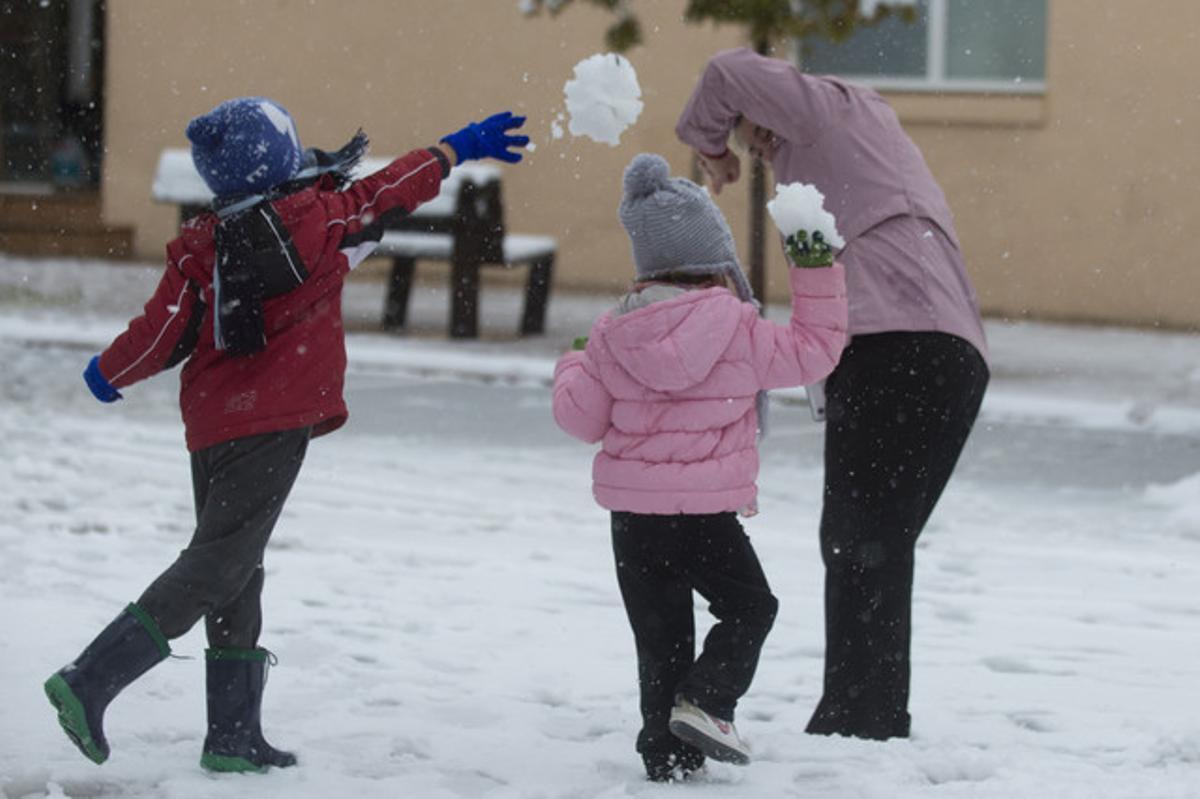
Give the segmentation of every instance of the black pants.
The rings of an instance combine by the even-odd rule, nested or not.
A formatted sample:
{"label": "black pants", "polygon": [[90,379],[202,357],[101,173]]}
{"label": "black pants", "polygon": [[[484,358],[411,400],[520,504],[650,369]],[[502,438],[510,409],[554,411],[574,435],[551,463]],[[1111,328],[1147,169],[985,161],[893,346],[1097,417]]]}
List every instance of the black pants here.
{"label": "black pants", "polygon": [[263,553],[305,456],[311,430],[304,428],[230,440],[191,454],[191,462],[197,525],[192,539],[173,564],[148,587],[137,603],[155,619],[166,638],[173,639],[186,633],[201,617],[205,617],[207,638],[210,647],[255,648],[261,629],[261,594],[263,586]]}
{"label": "black pants", "polygon": [[826,569],[824,693],[806,731],[878,739],[908,736],[911,613],[915,544],[953,470],[979,410],[990,374],[978,351],[963,339],[943,333],[887,333],[854,337],[826,384],[827,417],[824,502],[820,531],[821,552]]}
{"label": "black pants", "polygon": [[[687,748],[668,732],[669,715],[678,694],[712,715],[732,721],[737,701],[750,686],[766,635],[772,627],[778,607],[750,541],[734,513],[663,516],[616,512],[612,513],[612,534],[619,586],[636,642],[643,727],[636,747],[650,766],[653,757]],[[706,637],[701,655],[695,659],[695,628],[693,610],[693,589],[706,598],[717,621]]]}

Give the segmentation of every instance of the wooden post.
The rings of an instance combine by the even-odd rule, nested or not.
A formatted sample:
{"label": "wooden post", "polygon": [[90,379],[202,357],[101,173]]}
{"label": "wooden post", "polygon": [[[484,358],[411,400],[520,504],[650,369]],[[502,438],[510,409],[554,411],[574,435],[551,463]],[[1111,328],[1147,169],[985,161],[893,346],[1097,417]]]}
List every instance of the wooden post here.
{"label": "wooden post", "polygon": [[756,297],[762,305],[759,311],[765,311],[766,304],[765,243],[765,216],[766,190],[765,171],[762,163],[755,159],[752,164],[750,188],[750,283]]}
{"label": "wooden post", "polygon": [[478,334],[478,312],[479,274],[482,257],[483,237],[487,232],[481,228],[477,213],[476,203],[478,188],[471,180],[464,180],[460,189],[453,229],[453,251],[451,255],[450,338],[476,338]]}
{"label": "wooden post", "polygon": [[552,278],[555,254],[551,253],[530,262],[521,328],[522,335],[539,334],[544,333],[546,311]]}
{"label": "wooden post", "polygon": [[[760,313],[765,313],[766,301],[765,235],[766,193],[765,169],[757,159],[752,159],[751,172],[749,184],[749,228],[750,240],[749,263],[749,279],[752,290],[761,304]],[[757,36],[754,42],[755,52],[765,55],[769,48],[769,39],[765,36]]]}
{"label": "wooden post", "polygon": [[383,327],[385,331],[398,331],[406,326],[407,310],[415,269],[415,259],[410,257],[395,257],[392,261],[392,268],[388,283],[383,318]]}

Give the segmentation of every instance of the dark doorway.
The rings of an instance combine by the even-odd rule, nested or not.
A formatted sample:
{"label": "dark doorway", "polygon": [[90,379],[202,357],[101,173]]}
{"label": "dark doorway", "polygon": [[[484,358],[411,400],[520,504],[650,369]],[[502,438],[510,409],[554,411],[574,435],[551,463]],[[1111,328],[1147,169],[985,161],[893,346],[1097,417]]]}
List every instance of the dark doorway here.
{"label": "dark doorway", "polygon": [[94,189],[99,181],[102,152],[104,0],[0,0],[0,192],[42,192],[75,188]]}

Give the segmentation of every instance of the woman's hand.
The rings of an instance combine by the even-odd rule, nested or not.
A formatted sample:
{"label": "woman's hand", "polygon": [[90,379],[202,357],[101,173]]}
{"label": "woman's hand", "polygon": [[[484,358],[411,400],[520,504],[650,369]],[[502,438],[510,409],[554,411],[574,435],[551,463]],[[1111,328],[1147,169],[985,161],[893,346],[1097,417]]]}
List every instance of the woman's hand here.
{"label": "woman's hand", "polygon": [[731,150],[727,149],[722,156],[714,158],[698,152],[696,153],[701,169],[704,173],[709,184],[715,194],[719,194],[725,185],[736,182],[740,176],[740,158]]}

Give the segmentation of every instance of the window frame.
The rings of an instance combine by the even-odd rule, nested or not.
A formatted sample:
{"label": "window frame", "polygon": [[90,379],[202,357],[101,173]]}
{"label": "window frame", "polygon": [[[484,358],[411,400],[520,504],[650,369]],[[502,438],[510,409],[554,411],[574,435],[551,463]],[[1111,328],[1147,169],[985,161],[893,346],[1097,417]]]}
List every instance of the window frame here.
{"label": "window frame", "polygon": [[[919,93],[935,93],[1044,95],[1048,89],[1046,77],[1037,80],[1011,79],[950,78],[946,76],[948,23],[949,17],[948,0],[928,0],[928,23],[926,33],[926,70],[924,78],[884,76],[858,73],[837,73],[839,77],[880,90]],[[793,60],[804,69],[804,49],[802,40],[796,39],[793,43]],[[1047,4],[1047,17],[1043,32],[1043,48],[1048,50],[1049,0],[1044,0]]]}

